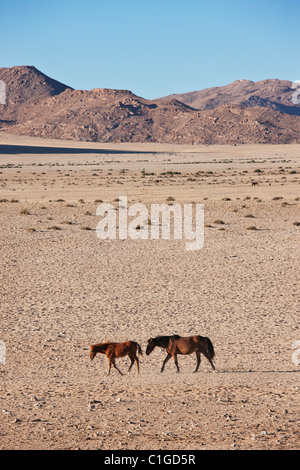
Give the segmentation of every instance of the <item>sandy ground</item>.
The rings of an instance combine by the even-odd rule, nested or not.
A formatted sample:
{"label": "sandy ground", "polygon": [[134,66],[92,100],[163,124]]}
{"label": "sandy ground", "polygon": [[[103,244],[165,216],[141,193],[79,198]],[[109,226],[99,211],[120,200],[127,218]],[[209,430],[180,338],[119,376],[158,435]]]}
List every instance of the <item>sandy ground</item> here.
{"label": "sandy ground", "polygon": [[[254,146],[198,147],[130,144],[108,145],[48,141],[13,137],[0,133],[0,144],[67,146],[67,153],[40,153],[33,147],[25,154],[0,154],[1,320],[0,339],[6,345],[6,362],[0,365],[1,392],[0,449],[299,449],[299,367],[292,360],[292,343],[300,339],[299,322],[300,210],[300,146]],[[95,215],[100,201],[112,203],[118,209],[119,196],[127,196],[128,202],[157,203],[203,203],[205,208],[205,240],[203,250],[187,251],[183,240],[98,240],[95,230],[100,218]],[[160,369],[166,353],[156,348],[150,356],[144,355],[148,337],[175,333],[185,336],[196,334],[209,337],[215,346],[215,374],[204,357],[197,375],[193,373],[196,355],[178,357],[181,371],[178,375],[173,360],[169,361],[162,375]],[[105,355],[89,360],[90,344],[109,340],[124,341],[130,339],[139,342],[144,352],[139,376],[134,366],[129,375],[120,376],[115,369],[106,378],[107,362]],[[129,359],[118,359],[118,365],[123,372],[128,371]]]}

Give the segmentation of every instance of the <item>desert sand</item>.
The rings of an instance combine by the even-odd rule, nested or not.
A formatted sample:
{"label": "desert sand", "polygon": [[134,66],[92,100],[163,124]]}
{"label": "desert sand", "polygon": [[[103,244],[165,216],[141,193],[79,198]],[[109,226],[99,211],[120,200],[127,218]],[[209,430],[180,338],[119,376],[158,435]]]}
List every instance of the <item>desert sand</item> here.
{"label": "desert sand", "polygon": [[[0,365],[1,391],[0,449],[164,449],[168,450],[223,449],[299,449],[299,366],[292,361],[293,342],[300,340],[299,320],[300,212],[300,145],[185,146],[152,144],[104,144],[49,140],[12,136],[0,133],[0,146],[1,325],[0,338],[6,345],[6,361]],[[98,240],[95,229],[99,220],[95,211],[101,201],[114,204],[117,210],[119,196],[127,196],[129,203],[202,203],[205,209],[205,241],[202,250],[187,251],[183,240]],[[167,353],[156,348],[149,357],[145,352],[149,337],[176,334],[184,336],[196,334],[209,337],[215,348],[215,374],[204,357],[198,373],[194,374],[196,356],[179,356],[180,374],[170,359],[162,375],[159,370]],[[128,376],[129,358],[118,359],[123,377],[114,368],[106,378],[107,358],[100,355],[90,362],[89,350],[92,343],[129,340],[138,341],[144,353],[140,359],[140,375],[134,366]]]}

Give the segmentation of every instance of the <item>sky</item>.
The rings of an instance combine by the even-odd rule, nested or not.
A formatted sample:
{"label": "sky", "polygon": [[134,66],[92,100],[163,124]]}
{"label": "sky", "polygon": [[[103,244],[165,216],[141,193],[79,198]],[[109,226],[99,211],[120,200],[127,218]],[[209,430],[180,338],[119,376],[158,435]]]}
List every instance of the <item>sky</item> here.
{"label": "sky", "polygon": [[76,89],[109,88],[129,90],[141,97],[152,99],[175,93],[183,93],[228,84],[238,79],[245,79],[256,81],[271,78],[290,80],[300,80],[299,48],[300,44],[300,0],[151,0],[84,0],[54,0],[46,2],[42,0],[11,0],[0,6],[0,67],[9,67],[17,65],[33,65],[47,75]]}

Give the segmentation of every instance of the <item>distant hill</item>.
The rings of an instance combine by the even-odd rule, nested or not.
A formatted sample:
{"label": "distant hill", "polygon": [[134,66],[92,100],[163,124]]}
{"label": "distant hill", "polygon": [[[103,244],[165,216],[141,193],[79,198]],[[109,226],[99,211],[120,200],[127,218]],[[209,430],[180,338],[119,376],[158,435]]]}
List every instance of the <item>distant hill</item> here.
{"label": "distant hill", "polygon": [[292,105],[291,99],[292,95],[291,82],[276,80],[267,80],[255,83],[245,80],[239,80],[225,87],[220,87],[151,100],[141,98],[126,90],[98,89],[88,90],[76,90],[48,77],[34,67],[21,66],[9,68],[0,68],[0,79],[6,83],[7,97],[6,105],[0,105],[0,130],[16,134],[49,138],[101,142],[151,142],[193,144],[280,143],[300,143],[300,107]]}
{"label": "distant hill", "polygon": [[58,94],[66,90],[71,88],[47,76],[38,70],[33,66],[18,66],[10,68],[0,68],[0,79],[6,83],[8,104],[11,106],[16,104],[25,103],[37,103],[41,100]]}
{"label": "distant hill", "polygon": [[242,106],[252,107],[256,106],[274,109],[290,114],[300,115],[300,107],[295,107],[292,102],[292,95],[294,91],[291,87],[293,82],[274,79],[270,79],[256,82],[246,80],[238,80],[226,86],[215,87],[197,91],[180,94],[170,95],[161,99],[163,100],[171,98],[176,99],[196,109],[200,110],[215,109],[224,104]]}

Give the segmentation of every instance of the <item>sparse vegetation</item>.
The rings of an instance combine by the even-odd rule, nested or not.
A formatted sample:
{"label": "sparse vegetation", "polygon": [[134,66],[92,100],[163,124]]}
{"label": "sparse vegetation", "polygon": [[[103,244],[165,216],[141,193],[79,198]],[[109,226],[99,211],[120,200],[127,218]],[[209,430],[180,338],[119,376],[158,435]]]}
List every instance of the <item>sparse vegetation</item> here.
{"label": "sparse vegetation", "polygon": [[25,208],[24,208],[20,210],[19,214],[24,215],[30,215],[30,213],[29,209]]}
{"label": "sparse vegetation", "polygon": [[218,219],[213,222],[216,224],[223,225],[226,223],[222,220]]}

